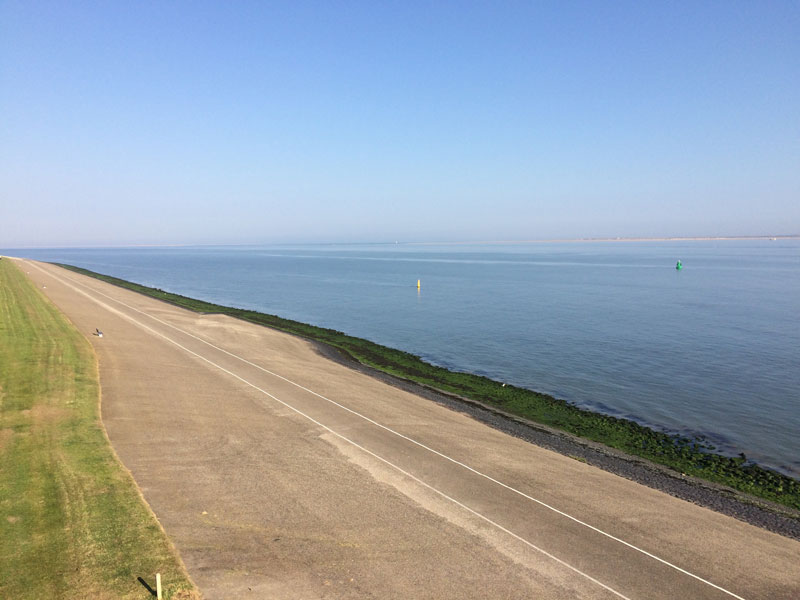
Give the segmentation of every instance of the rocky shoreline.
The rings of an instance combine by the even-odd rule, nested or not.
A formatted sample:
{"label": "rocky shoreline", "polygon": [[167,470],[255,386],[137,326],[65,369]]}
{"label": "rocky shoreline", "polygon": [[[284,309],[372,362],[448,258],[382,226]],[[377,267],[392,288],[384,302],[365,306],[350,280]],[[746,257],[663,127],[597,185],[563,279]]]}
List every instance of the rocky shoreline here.
{"label": "rocky shoreline", "polygon": [[731,488],[681,474],[671,469],[608,447],[516,416],[473,400],[442,392],[427,386],[391,375],[360,363],[337,348],[315,341],[310,341],[322,356],[399,388],[465,414],[496,429],[539,446],[579,460],[638,483],[784,536],[800,541],[800,511],[745,494]]}

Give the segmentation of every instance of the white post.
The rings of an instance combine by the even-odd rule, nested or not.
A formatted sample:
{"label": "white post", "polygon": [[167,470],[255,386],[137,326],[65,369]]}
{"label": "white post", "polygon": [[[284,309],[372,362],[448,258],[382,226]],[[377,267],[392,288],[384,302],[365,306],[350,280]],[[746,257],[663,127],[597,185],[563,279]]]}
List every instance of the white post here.
{"label": "white post", "polygon": [[162,600],[162,593],[161,578],[160,573],[156,573],[156,584],[157,600]]}

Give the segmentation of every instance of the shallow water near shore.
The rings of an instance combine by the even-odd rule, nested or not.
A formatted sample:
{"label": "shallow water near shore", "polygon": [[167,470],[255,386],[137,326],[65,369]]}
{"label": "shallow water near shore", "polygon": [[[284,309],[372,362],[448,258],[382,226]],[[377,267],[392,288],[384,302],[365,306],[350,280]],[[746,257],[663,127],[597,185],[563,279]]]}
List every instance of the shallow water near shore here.
{"label": "shallow water near shore", "polygon": [[[352,245],[4,250],[0,253],[69,264],[219,304],[249,308],[334,329],[417,354],[431,363],[487,376],[551,394],[587,407],[673,432],[704,435],[722,451],[737,453],[798,478],[800,471],[800,240],[749,240],[543,243],[472,245]],[[685,269],[674,269],[679,258]]]}

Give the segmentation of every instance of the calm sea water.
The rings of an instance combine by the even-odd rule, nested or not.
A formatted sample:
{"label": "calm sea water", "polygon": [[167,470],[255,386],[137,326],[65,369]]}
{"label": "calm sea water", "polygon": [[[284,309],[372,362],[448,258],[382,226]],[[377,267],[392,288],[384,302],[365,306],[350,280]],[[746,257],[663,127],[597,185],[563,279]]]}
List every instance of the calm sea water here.
{"label": "calm sea water", "polygon": [[[800,477],[800,240],[748,240],[728,241],[547,243],[480,245],[391,245],[2,250],[6,254],[67,263],[216,303],[254,309],[339,330],[420,355],[429,362],[546,392],[586,407],[629,418],[667,431],[705,435],[726,452],[743,453],[760,463]],[[674,267],[679,258],[685,266],[679,273]]]}

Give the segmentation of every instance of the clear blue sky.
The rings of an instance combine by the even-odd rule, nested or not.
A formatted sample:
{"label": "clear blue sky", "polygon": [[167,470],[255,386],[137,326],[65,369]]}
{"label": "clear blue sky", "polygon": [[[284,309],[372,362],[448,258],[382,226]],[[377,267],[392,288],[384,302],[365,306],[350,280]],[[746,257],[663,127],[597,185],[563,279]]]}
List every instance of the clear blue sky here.
{"label": "clear blue sky", "polygon": [[51,245],[496,240],[639,236],[800,234],[800,2],[366,2],[37,2],[0,0],[0,247]]}

